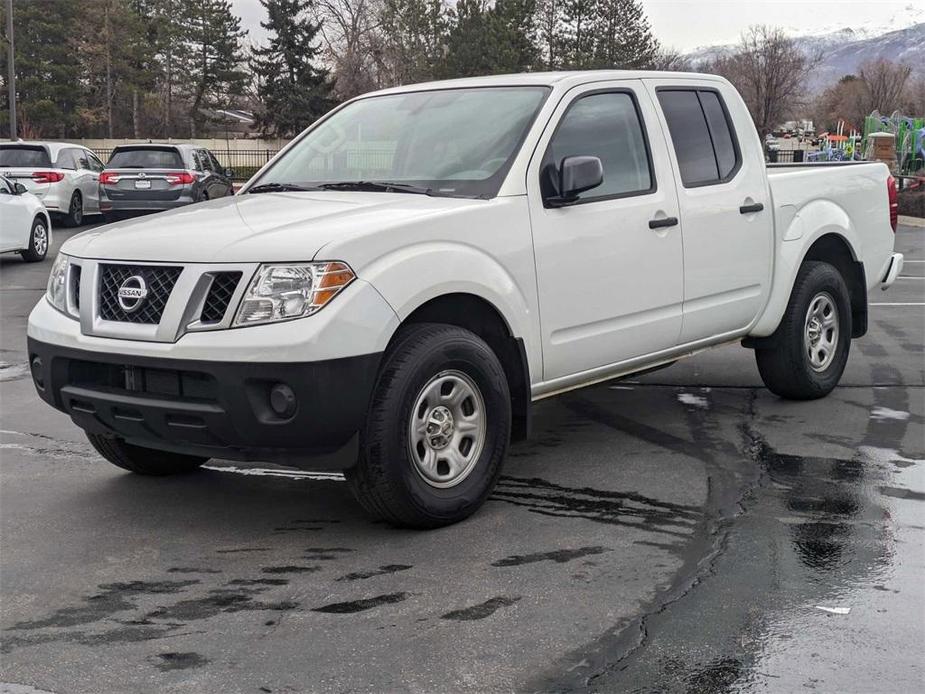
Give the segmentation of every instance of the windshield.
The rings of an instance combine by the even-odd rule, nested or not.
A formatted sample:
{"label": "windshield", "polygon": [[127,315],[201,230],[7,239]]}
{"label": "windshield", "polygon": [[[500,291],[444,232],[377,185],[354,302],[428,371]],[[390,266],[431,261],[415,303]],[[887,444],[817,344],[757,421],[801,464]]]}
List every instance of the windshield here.
{"label": "windshield", "polygon": [[106,167],[115,168],[184,168],[182,160],[177,150],[170,148],[148,148],[142,149],[135,148],[131,149],[117,149],[112,155]]}
{"label": "windshield", "polygon": [[51,167],[51,162],[48,153],[43,147],[39,146],[5,145],[0,147],[0,166],[11,167]]}
{"label": "windshield", "polygon": [[[433,195],[493,197],[497,192],[514,156],[548,91],[545,87],[508,87],[439,90],[370,97],[351,103],[329,117],[301,139],[256,182],[262,187],[272,183],[307,187],[338,183],[398,183],[422,189]],[[366,185],[365,190],[392,190]]]}

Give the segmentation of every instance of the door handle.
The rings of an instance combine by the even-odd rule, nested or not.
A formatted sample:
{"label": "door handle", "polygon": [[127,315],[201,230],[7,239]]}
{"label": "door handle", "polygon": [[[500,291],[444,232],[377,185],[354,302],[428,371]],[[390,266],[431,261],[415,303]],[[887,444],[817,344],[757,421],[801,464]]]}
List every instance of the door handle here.
{"label": "door handle", "polygon": [[648,224],[650,229],[654,229],[670,227],[675,226],[679,223],[678,218],[674,217],[666,217],[666,218],[650,220]]}
{"label": "door handle", "polygon": [[762,203],[755,203],[753,204],[740,206],[739,210],[740,214],[746,214],[755,213],[763,211],[764,207]]}

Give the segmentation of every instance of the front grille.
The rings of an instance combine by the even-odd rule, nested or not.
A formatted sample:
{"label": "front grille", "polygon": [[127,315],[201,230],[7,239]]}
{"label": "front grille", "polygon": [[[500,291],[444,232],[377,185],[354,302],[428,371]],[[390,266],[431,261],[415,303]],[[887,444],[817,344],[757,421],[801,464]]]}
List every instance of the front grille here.
{"label": "front grille", "polygon": [[[121,265],[101,264],[99,292],[100,298],[100,317],[105,320],[146,324],[158,324],[173,288],[182,271],[182,267]],[[147,295],[141,302],[139,307],[133,311],[124,311],[118,300],[118,290],[125,280],[134,276],[139,276],[144,280],[147,290]]]}
{"label": "front grille", "polygon": [[72,275],[71,273],[73,303],[75,308],[79,311],[80,305],[80,282],[82,269],[80,265],[72,265]]}
{"label": "front grille", "polygon": [[220,322],[224,317],[236,288],[242,276],[242,272],[218,272],[213,274],[212,281],[200,315],[200,321],[204,323],[213,323]]}

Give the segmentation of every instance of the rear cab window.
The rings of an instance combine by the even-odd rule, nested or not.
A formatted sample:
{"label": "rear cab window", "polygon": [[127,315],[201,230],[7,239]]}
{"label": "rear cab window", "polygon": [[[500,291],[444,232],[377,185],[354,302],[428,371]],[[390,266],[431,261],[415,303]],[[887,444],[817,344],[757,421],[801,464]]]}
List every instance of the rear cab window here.
{"label": "rear cab window", "polygon": [[683,185],[688,188],[726,183],[733,178],[741,165],[740,149],[722,98],[716,90],[705,87],[659,87],[656,91],[671,137]]}
{"label": "rear cab window", "polygon": [[163,169],[185,169],[184,164],[179,152],[175,148],[159,147],[133,147],[131,148],[117,148],[110,157],[107,167],[112,168]]}
{"label": "rear cab window", "polygon": [[50,168],[52,165],[48,151],[44,147],[36,146],[12,144],[6,145],[0,145],[0,167],[43,167]]}

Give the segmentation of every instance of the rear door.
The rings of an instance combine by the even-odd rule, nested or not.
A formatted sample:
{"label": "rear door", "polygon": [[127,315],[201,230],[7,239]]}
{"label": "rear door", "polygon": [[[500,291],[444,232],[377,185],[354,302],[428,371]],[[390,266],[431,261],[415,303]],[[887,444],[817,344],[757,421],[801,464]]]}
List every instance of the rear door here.
{"label": "rear door", "polygon": [[86,150],[79,148],[67,148],[60,153],[58,159],[60,168],[72,169],[67,175],[71,180],[75,188],[80,190],[83,201],[83,209],[85,213],[98,212],[99,206],[98,174],[91,169]]}
{"label": "rear door", "polygon": [[744,106],[732,87],[719,81],[702,87],[682,80],[645,80],[651,96],[659,105],[662,129],[669,141],[680,207],[684,253],[684,316],[680,342],[686,343],[744,330],[758,315],[768,296],[773,258],[773,219],[760,140]]}
{"label": "rear door", "polygon": [[[666,145],[657,125],[656,110],[640,80],[598,83],[577,88],[564,96],[539,142],[528,170],[527,188],[534,242],[543,347],[544,381],[605,367],[675,346],[681,326],[682,278],[683,264],[677,202]],[[604,183],[598,188],[583,193],[576,204],[557,208],[543,204],[554,172],[564,157],[583,155],[599,156],[604,166]],[[674,218],[674,225],[650,227],[650,222]]]}

